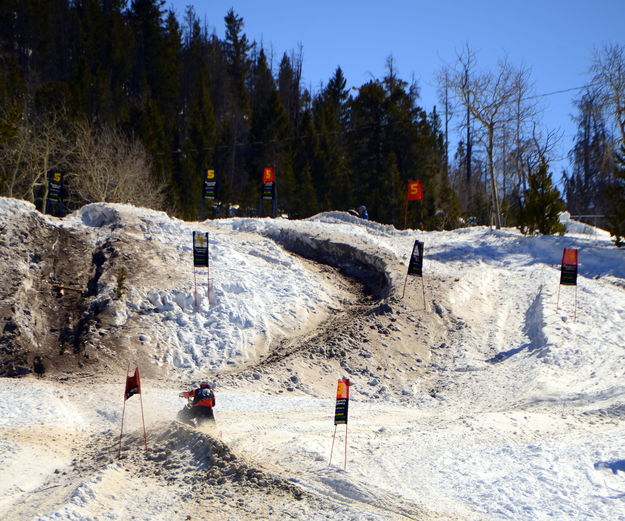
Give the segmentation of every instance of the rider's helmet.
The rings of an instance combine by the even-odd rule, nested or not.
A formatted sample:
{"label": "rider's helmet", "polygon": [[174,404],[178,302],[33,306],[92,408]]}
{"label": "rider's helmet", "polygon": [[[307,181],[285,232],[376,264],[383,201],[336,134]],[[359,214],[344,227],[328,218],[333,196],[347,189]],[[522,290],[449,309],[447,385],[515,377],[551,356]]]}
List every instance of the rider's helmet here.
{"label": "rider's helmet", "polygon": [[201,382],[200,384],[200,388],[206,389],[210,389],[211,388],[209,383],[205,382]]}

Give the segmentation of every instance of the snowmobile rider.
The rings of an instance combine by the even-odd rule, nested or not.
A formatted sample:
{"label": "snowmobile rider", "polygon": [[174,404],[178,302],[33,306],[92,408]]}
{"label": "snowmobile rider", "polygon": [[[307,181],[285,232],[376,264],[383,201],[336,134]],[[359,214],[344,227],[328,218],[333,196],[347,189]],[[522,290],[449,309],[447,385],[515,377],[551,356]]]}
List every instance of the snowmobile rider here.
{"label": "snowmobile rider", "polygon": [[198,388],[191,391],[180,393],[180,396],[188,399],[193,398],[192,407],[192,417],[199,421],[206,420],[214,421],[213,406],[214,408],[216,402],[214,393],[210,385],[206,382],[200,383]]}

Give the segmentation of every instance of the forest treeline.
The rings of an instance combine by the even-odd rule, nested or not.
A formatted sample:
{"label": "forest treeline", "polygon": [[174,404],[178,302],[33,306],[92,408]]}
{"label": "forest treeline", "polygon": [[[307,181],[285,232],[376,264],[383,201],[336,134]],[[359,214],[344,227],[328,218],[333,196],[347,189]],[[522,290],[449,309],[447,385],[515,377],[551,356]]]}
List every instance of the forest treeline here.
{"label": "forest treeline", "polygon": [[[303,55],[302,48],[275,55],[246,37],[243,19],[232,8],[224,17],[225,36],[219,39],[190,7],[179,17],[159,0],[0,0],[0,194],[39,202],[46,197],[48,171],[64,171],[69,199],[77,204],[95,201],[125,202],[160,209],[187,220],[208,217],[236,206],[240,215],[254,215],[259,209],[263,168],[273,167],[276,174],[279,210],[295,218],[366,204],[372,219],[403,227],[407,182],[418,179],[423,183],[424,200],[409,205],[408,224],[429,229],[453,228],[464,222],[479,224],[523,224],[526,193],[538,183],[527,183],[531,175],[541,175],[548,193],[560,197],[550,184],[548,161],[554,136],[531,128],[525,88],[512,88],[528,72],[505,67],[490,74],[504,79],[511,86],[509,95],[500,100],[474,68],[474,56],[469,50],[458,58],[458,66],[443,70],[440,80],[444,111],[420,107],[418,85],[400,78],[391,56],[387,59],[385,77],[371,80],[357,88],[349,88],[340,66],[314,93],[302,83]],[[579,169],[568,178],[567,195],[582,206],[588,183],[598,184]],[[202,199],[203,183],[208,169],[216,171],[217,208]],[[447,135],[452,111],[464,136],[450,158]],[[602,159],[603,185],[615,182],[619,164],[614,153],[610,163]],[[594,197],[608,208],[604,185]],[[493,114],[486,109],[495,100],[502,102]],[[595,211],[594,200],[583,209]]]}

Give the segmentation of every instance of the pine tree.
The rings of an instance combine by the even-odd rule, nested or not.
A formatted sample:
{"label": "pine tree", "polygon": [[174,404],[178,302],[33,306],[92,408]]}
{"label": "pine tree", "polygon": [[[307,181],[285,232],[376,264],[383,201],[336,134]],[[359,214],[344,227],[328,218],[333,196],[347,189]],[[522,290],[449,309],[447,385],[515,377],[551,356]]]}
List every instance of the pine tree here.
{"label": "pine tree", "polygon": [[246,82],[251,65],[249,54],[253,47],[248,40],[243,30],[244,23],[243,18],[237,15],[231,7],[224,19],[226,26],[225,40],[223,45],[231,79],[239,109],[246,115],[249,111],[249,93],[246,86]]}
{"label": "pine tree", "polygon": [[346,209],[355,204],[353,199],[352,186],[349,170],[346,138],[348,115],[349,110],[347,103],[349,92],[346,86],[346,81],[341,68],[337,67],[327,86],[313,102],[312,114],[313,118],[311,122],[314,128],[307,130],[312,146],[312,173],[317,191],[317,198],[320,210]]}
{"label": "pine tree", "polygon": [[540,234],[547,235],[558,233],[564,233],[564,228],[559,219],[559,214],[566,208],[559,191],[553,184],[551,175],[548,170],[548,163],[543,159],[537,171],[528,175],[528,188],[524,193],[524,199],[522,203],[518,220],[518,226],[522,233],[528,235]]}
{"label": "pine tree", "polygon": [[579,114],[576,118],[578,125],[578,132],[572,152],[572,160],[573,169],[572,173],[564,179],[567,207],[575,215],[604,214],[607,209],[607,202],[605,198],[606,190],[613,168],[611,153],[610,136],[607,129],[603,109],[598,100],[598,93],[588,91],[576,102]]}
{"label": "pine tree", "polygon": [[621,247],[625,246],[625,144],[623,144],[619,154],[617,154],[615,168],[615,179],[613,185],[609,187],[608,198],[610,209],[608,215],[608,230],[613,235],[616,246]]}

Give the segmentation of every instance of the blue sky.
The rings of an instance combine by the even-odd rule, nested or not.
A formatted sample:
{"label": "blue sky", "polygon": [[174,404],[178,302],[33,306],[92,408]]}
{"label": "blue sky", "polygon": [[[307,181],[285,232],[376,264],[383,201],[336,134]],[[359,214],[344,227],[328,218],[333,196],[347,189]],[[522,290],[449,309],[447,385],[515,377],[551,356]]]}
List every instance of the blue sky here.
{"label": "blue sky", "polygon": [[[384,77],[387,56],[392,55],[400,77],[408,81],[415,78],[421,90],[420,105],[429,112],[435,104],[441,109],[433,78],[444,62],[453,63],[466,42],[476,51],[479,68],[488,69],[505,56],[514,66],[523,64],[531,69],[537,95],[579,87],[590,81],[588,71],[594,49],[608,43],[625,44],[625,0],[506,0],[481,0],[469,1],[435,0],[339,1],[318,0],[307,2],[292,0],[169,0],[165,5],[173,8],[182,20],[186,5],[193,5],[199,17],[221,38],[224,34],[224,16],[231,7],[244,19],[244,30],[250,40],[261,42],[268,51],[273,51],[276,66],[284,51],[289,52],[303,46],[303,77],[305,85],[315,91],[331,77],[337,66],[341,65],[350,87],[358,87],[373,77]],[[576,129],[570,117],[574,112],[572,101],[578,90],[541,98],[544,125],[551,130],[560,129],[564,134],[558,147],[559,161],[552,166],[556,172],[567,166],[566,155],[570,149]]]}

